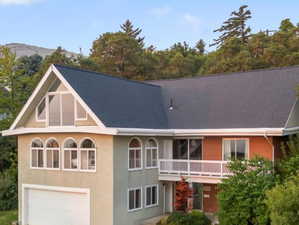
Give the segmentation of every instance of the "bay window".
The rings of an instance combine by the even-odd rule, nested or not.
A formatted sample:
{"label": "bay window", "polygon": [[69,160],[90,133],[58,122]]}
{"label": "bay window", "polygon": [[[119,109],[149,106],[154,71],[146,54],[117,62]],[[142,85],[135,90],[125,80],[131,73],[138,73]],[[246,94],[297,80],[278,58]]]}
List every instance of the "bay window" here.
{"label": "bay window", "polygon": [[77,143],[72,139],[70,138],[65,141],[63,150],[64,154],[64,169],[78,169],[78,152]]}
{"label": "bay window", "polygon": [[80,162],[81,170],[89,170],[94,171],[96,168],[96,150],[95,143],[90,139],[88,138],[83,140],[80,146]]}
{"label": "bay window", "polygon": [[44,164],[44,148],[42,140],[38,139],[34,139],[31,144],[31,168],[43,168]]}
{"label": "bay window", "polygon": [[59,169],[59,158],[60,152],[59,145],[55,139],[51,139],[46,142],[46,168],[57,169]]}

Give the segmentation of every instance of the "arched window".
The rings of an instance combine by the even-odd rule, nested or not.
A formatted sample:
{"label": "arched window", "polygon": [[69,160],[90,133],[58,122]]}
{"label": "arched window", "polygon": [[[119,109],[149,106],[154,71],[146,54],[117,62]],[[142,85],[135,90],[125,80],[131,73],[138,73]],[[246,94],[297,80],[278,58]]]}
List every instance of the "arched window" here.
{"label": "arched window", "polygon": [[64,151],[64,169],[76,169],[80,168],[78,166],[79,163],[78,158],[78,151],[77,144],[74,139],[70,138],[68,138],[64,143],[63,149]]}
{"label": "arched window", "polygon": [[141,141],[136,138],[135,138],[130,141],[128,150],[129,152],[129,163],[128,161],[129,166],[129,170],[134,170],[143,168],[142,167],[142,148]]}
{"label": "arched window", "polygon": [[41,139],[34,139],[31,144],[31,167],[34,168],[43,168],[44,166],[44,148],[43,143]]}
{"label": "arched window", "polygon": [[59,167],[59,145],[57,141],[55,139],[51,138],[46,143],[46,166],[47,168],[58,169]]}
{"label": "arched window", "polygon": [[158,145],[156,141],[155,140],[151,138],[146,143],[145,149],[146,155],[146,168],[157,168],[158,149]]}
{"label": "arched window", "polygon": [[87,138],[83,140],[80,145],[80,159],[81,157],[80,165],[80,169],[83,170],[89,170],[93,171],[96,170],[96,150],[95,143],[89,138]]}

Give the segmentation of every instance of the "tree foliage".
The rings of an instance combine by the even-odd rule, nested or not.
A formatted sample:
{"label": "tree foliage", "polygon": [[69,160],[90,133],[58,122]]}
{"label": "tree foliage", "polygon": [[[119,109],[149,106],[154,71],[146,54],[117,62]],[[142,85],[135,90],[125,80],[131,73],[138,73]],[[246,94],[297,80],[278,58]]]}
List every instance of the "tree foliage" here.
{"label": "tree foliage", "polygon": [[229,169],[234,174],[220,184],[220,191],[218,195],[219,207],[219,220],[221,225],[266,225],[270,224],[270,220],[266,204],[265,205],[266,190],[270,190],[275,184],[276,178],[273,172],[273,167],[271,162],[262,158],[255,158],[255,159],[244,161],[235,161],[229,164]]}
{"label": "tree foliage", "polygon": [[299,174],[289,179],[285,182],[276,186],[272,189],[267,192],[266,204],[269,208],[271,221],[271,225],[295,225],[299,224]]}

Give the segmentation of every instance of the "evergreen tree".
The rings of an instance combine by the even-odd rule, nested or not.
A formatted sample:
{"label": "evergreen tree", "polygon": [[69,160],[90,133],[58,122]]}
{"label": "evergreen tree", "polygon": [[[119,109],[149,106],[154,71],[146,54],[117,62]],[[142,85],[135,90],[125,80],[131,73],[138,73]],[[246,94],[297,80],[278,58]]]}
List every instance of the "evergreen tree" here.
{"label": "evergreen tree", "polygon": [[121,26],[120,24],[121,30],[121,32],[123,32],[127,34],[129,36],[137,40],[139,44],[143,46],[144,44],[144,38],[146,37],[140,37],[140,35],[142,31],[142,29],[138,28],[135,29],[133,24],[128,18]]}
{"label": "evergreen tree", "polygon": [[249,26],[248,28],[246,25],[247,20],[251,18],[251,11],[247,9],[248,5],[244,5],[240,7],[238,11],[233,11],[230,18],[224,22],[222,26],[218,29],[214,30],[214,32],[218,32],[222,33],[218,39],[214,39],[214,43],[209,46],[213,46],[216,45],[220,46],[225,42],[230,39],[235,37],[240,38],[241,38],[243,44],[247,43],[251,30]]}

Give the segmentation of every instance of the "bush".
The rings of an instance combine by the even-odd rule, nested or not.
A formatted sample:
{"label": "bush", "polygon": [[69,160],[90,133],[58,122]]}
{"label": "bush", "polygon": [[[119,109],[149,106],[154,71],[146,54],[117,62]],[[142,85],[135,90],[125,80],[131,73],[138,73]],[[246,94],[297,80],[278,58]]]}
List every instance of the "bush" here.
{"label": "bush", "polygon": [[219,208],[218,217],[219,215],[219,221],[221,225],[268,225],[270,221],[268,209],[265,203],[266,195],[266,191],[274,187],[276,181],[276,177],[273,173],[273,167],[270,161],[260,158],[246,161],[235,161],[229,164],[229,169],[233,172],[233,176],[223,180],[223,183],[219,184],[220,190],[218,194]]}
{"label": "bush", "polygon": [[270,211],[271,225],[299,225],[299,174],[284,183],[276,186],[274,188],[267,192],[267,196],[266,203]]}
{"label": "bush", "polygon": [[15,168],[11,168],[6,171],[5,172],[0,174],[0,211],[10,210],[17,209],[18,204],[17,193],[17,169]]}
{"label": "bush", "polygon": [[189,213],[179,212],[175,212],[170,215],[167,219],[163,219],[156,225],[211,225],[211,221],[209,220],[205,214],[199,211],[193,211]]}

